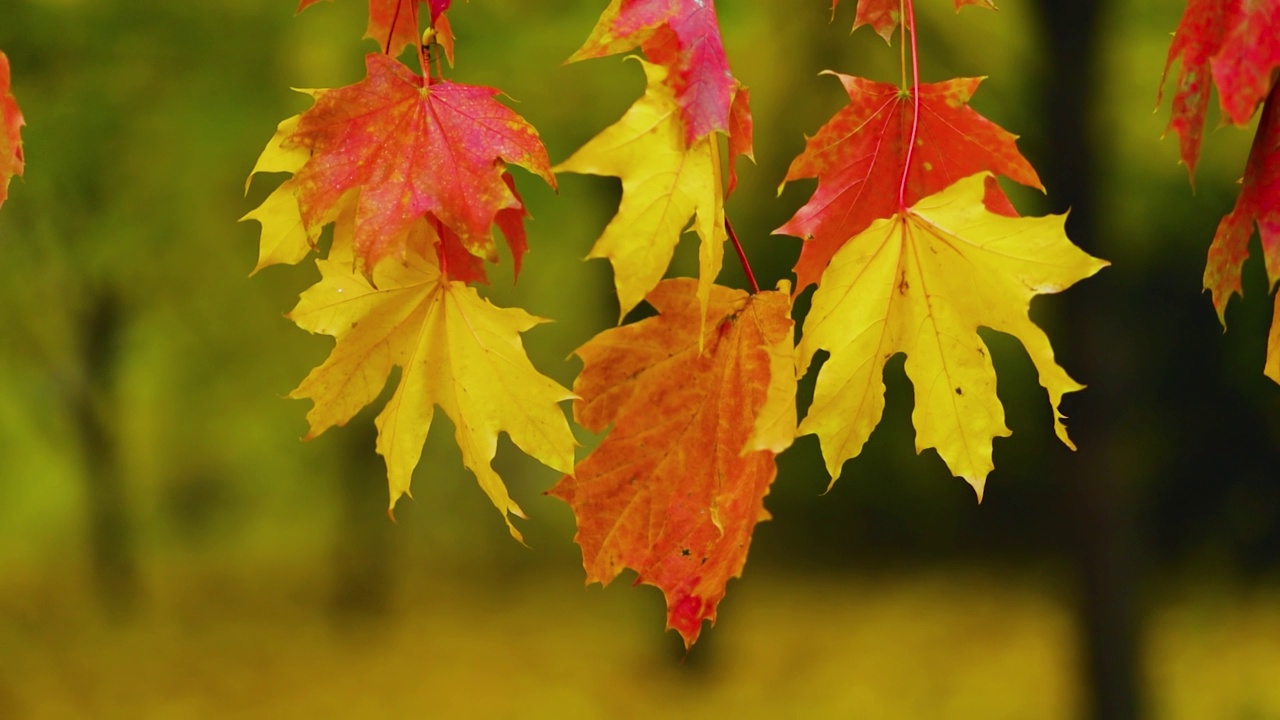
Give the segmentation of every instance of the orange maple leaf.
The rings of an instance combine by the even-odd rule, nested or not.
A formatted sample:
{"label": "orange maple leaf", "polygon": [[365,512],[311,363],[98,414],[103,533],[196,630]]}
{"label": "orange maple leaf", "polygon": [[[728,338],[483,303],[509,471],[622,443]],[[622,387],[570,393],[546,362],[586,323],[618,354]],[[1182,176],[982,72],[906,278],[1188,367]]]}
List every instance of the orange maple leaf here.
{"label": "orange maple leaf", "polygon": [[[835,114],[806,144],[805,150],[792,163],[783,182],[817,176],[819,185],[808,203],[775,232],[806,238],[795,268],[798,291],[817,281],[835,253],[849,240],[878,219],[890,217],[900,210],[898,192],[907,160],[914,113],[912,95],[893,85],[830,72],[841,81],[850,97],[850,104]],[[968,104],[982,78],[963,78],[920,86],[920,115],[904,199],[907,206],[944,189],[960,179],[981,172],[992,172],[1043,191],[1038,175],[1016,147],[1016,137],[971,109]],[[989,184],[985,202],[992,211],[1011,216],[1017,215],[1004,194],[994,182]]]}
{"label": "orange maple leaf", "polygon": [[[638,572],[637,582],[658,586],[666,596],[669,628],[677,629],[689,646],[697,639],[704,619],[713,621],[728,580],[741,574],[755,524],[769,517],[762,503],[776,474],[775,455],[791,444],[796,424],[792,329],[788,288],[754,295],[716,285],[703,322],[694,279],[663,280],[647,297],[659,315],[602,333],[577,350],[585,365],[574,386],[576,422],[595,432],[614,426],[599,447],[548,493],[571,504],[578,522],[576,541],[581,545],[588,582],[609,583],[626,566]],[[699,341],[705,336],[705,349],[699,354]]]}
{"label": "orange maple leaf", "polygon": [[10,68],[7,56],[0,51],[0,206],[7,200],[8,184],[14,175],[21,176],[24,168],[24,160],[20,130],[24,123],[23,116],[11,91],[10,82]]}
{"label": "orange maple leaf", "polygon": [[299,211],[309,231],[314,231],[331,220],[336,203],[348,190],[359,189],[355,234],[356,257],[368,269],[385,256],[402,254],[404,233],[415,220],[430,216],[444,225],[471,254],[493,261],[498,260],[491,227],[504,210],[517,212],[503,220],[505,231],[524,208],[505,177],[504,160],[532,171],[556,187],[547,156],[535,129],[515,112],[494,100],[497,89],[438,81],[429,82],[389,56],[374,53],[366,57],[368,76],[356,85],[316,92],[314,106],[301,115],[296,129],[282,142],[283,147],[308,150],[310,157],[293,177]]}

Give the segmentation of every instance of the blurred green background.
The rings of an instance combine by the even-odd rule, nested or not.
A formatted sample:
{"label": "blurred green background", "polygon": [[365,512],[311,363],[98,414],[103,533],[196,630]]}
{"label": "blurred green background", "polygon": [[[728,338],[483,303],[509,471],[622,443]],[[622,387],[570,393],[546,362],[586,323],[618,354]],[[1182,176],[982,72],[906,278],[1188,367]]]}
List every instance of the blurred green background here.
{"label": "blurred green background", "polygon": [[[1193,193],[1173,138],[1161,139],[1169,110],[1152,111],[1168,44],[1183,3],[1006,1],[998,13],[920,2],[922,79],[989,75],[972,104],[1013,133],[1046,182],[1048,197],[1010,188],[1023,212],[1066,211],[1074,239],[1114,267],[1033,307],[1068,371],[1091,388],[1065,401],[1080,451],[1073,455],[1054,440],[1046,398],[1017,342],[989,333],[1013,437],[999,441],[984,504],[930,452],[915,456],[901,359],[890,365],[889,404],[881,427],[831,492],[812,436],[785,454],[744,578],[731,584],[717,624],[688,656],[664,624],[660,593],[626,583],[585,589],[568,507],[541,495],[556,477],[503,441],[496,465],[531,518],[520,526],[530,547],[516,544],[460,462],[446,418],[437,417],[413,490],[388,522],[383,464],[373,452],[372,414],[304,445],[306,404],[282,398],[331,347],[281,317],[317,275],[310,261],[246,278],[256,259],[257,224],[237,223],[279,180],[265,175],[242,197],[243,180],[278,121],[309,105],[293,88],[355,83],[363,73],[364,2],[323,3],[294,18],[292,1],[8,0],[0,12],[0,39],[25,116],[26,167],[0,218],[0,718],[121,717],[705,717],[1280,717],[1280,388],[1260,374],[1271,305],[1259,260],[1250,261],[1224,336],[1199,282],[1209,238],[1234,199],[1252,132],[1211,125]],[[758,166],[747,166],[728,210],[764,285],[789,276],[799,241],[770,235],[813,190],[803,182],[774,193],[789,161],[845,97],[825,68],[895,82],[898,54],[867,29],[850,36],[854,2],[843,3],[833,24],[826,2],[721,2],[721,22],[735,74],[753,90]],[[451,11],[459,43],[455,80],[500,86],[559,160],[619,116],[644,87],[639,67],[613,58],[565,66],[605,2],[476,0]],[[563,175],[559,195],[517,171],[531,213],[530,252],[518,286],[503,265],[488,296],[556,320],[525,335],[535,365],[568,386],[579,365],[567,355],[617,316],[606,262],[580,262],[617,205],[616,181]],[[673,274],[694,273],[694,243],[683,243]],[[742,273],[730,261],[720,281],[742,287]]]}

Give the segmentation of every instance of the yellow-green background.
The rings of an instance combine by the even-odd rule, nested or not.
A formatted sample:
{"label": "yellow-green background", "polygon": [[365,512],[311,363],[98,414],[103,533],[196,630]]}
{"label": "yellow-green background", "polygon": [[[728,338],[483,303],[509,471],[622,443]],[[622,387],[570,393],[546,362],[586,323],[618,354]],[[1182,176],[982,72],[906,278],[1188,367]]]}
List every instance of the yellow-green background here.
{"label": "yellow-green background", "polygon": [[[1017,344],[991,335],[1013,437],[999,443],[984,505],[930,453],[913,454],[909,388],[895,362],[884,425],[830,493],[812,437],[785,455],[743,579],[731,583],[718,623],[686,658],[675,634],[664,634],[661,595],[629,584],[584,589],[569,509],[541,495],[556,477],[503,442],[496,465],[531,518],[520,525],[530,547],[518,546],[460,463],[446,419],[437,417],[409,500],[387,522],[382,462],[372,453],[371,414],[304,445],[306,404],[282,398],[331,345],[297,329],[281,316],[316,275],[310,262],[246,277],[256,258],[257,224],[237,222],[278,180],[264,175],[244,198],[243,180],[278,121],[309,104],[289,87],[330,87],[358,81],[363,71],[363,1],[323,3],[294,18],[292,1],[6,0],[0,11],[0,38],[25,115],[27,171],[0,212],[0,717],[882,717],[1073,718],[1087,712],[1076,551],[1084,517],[1064,502],[1068,453],[1053,440],[1045,396]],[[1219,217],[1231,206],[1251,133],[1211,123],[1194,193],[1164,131],[1168,109],[1151,113],[1179,3],[1121,0],[1104,12],[1089,115],[1098,157],[1095,251],[1115,264],[1096,280],[1122,300],[1107,317],[1073,317],[1076,324],[1122,324],[1109,388],[1120,412],[1095,466],[1125,488],[1139,688],[1151,718],[1280,717],[1280,388],[1259,374],[1271,306],[1256,259],[1224,337],[1199,284],[1205,248]],[[811,183],[775,192],[788,163],[844,97],[825,68],[896,82],[898,54],[867,29],[850,36],[853,0],[832,16],[825,0],[721,1],[721,24],[735,74],[753,90],[758,166],[747,165],[728,210],[764,285],[788,276],[799,241],[769,234],[806,199]],[[474,0],[451,11],[459,45],[454,79],[497,86],[540,131],[554,162],[618,117],[643,88],[639,66],[614,58],[562,66],[591,29],[604,2]],[[580,261],[615,208],[616,182],[564,175],[557,195],[520,170],[516,178],[533,214],[526,268],[513,288],[508,267],[496,271],[490,297],[556,320],[525,335],[535,365],[568,386],[578,366],[567,355],[616,316],[607,264]],[[1045,49],[1033,3],[1008,0],[997,14],[921,0],[922,79],[988,75],[973,106],[1015,133],[1035,166],[1053,151],[1042,108]],[[1035,314],[1051,333],[1073,316],[1073,292],[1037,302]],[[1014,190],[1024,212],[1062,211],[1050,184],[1048,199]],[[692,242],[685,243],[673,273],[693,273]],[[731,255],[721,282],[743,285]],[[1070,372],[1075,348],[1060,340],[1059,355]]]}

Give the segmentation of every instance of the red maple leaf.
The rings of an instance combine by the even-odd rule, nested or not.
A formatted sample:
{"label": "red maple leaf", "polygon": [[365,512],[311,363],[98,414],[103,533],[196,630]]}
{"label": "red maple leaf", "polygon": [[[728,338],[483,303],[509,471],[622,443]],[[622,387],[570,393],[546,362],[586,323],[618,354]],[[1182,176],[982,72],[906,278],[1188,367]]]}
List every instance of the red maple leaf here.
{"label": "red maple leaf", "polygon": [[729,132],[730,107],[737,84],[730,71],[719,28],[713,0],[614,0],[603,13],[586,43],[570,58],[570,62],[624,52],[641,47],[652,62],[666,66],[670,72],[669,78],[680,107],[688,144],[713,131]]}
{"label": "red maple leaf", "polygon": [[588,582],[610,583],[625,567],[637,571],[637,582],[662,588],[667,600],[668,622],[690,646],[697,638],[704,620],[714,620],[728,580],[741,574],[755,525],[768,517],[763,501],[776,474],[775,454],[790,444],[795,432],[795,383],[789,299],[786,292],[770,291],[748,296],[745,292],[714,285],[704,323],[693,278],[663,280],[647,297],[659,315],[601,333],[576,351],[585,365],[574,386],[576,420],[596,433],[613,426],[601,445],[548,493],[573,506]]}
{"label": "red maple leaf", "polygon": [[[863,25],[869,25],[888,42],[900,21],[901,0],[858,0],[853,30]],[[996,5],[990,0],[953,0],[957,12],[965,5],[979,5],[994,9]],[[832,8],[833,14],[840,0],[833,0]]]}
{"label": "red maple leaf", "polygon": [[[875,220],[892,216],[900,209],[898,193],[905,166],[913,116],[913,97],[896,86],[831,72],[841,80],[851,101],[807,141],[805,151],[792,162],[784,182],[817,176],[819,185],[808,203],[776,232],[806,238],[796,266],[797,292],[818,280],[836,251]],[[911,205],[950,186],[959,179],[981,172],[995,172],[1028,186],[1043,189],[1036,172],[1016,148],[1015,137],[967,106],[982,78],[963,78],[922,85],[916,146],[906,186],[905,205]],[[995,183],[989,183],[986,204],[991,211],[1015,216],[1007,198]]]}
{"label": "red maple leaf", "polygon": [[7,56],[0,51],[0,206],[6,201],[9,183],[12,176],[22,174],[24,167],[24,160],[20,130],[24,123],[24,119],[10,88],[10,69]]}
{"label": "red maple leaf", "polygon": [[[1225,311],[1232,294],[1241,294],[1241,266],[1248,254],[1248,244],[1256,222],[1261,240],[1265,264],[1270,284],[1273,288],[1280,280],[1280,85],[1276,85],[1268,97],[1246,167],[1241,192],[1233,209],[1220,223],[1210,248],[1204,278],[1204,286],[1211,291],[1220,319],[1225,322]],[[1280,313],[1272,323],[1280,328]],[[1280,372],[1275,379],[1280,383]]]}
{"label": "red maple leaf", "polygon": [[1165,76],[1175,59],[1181,59],[1169,128],[1179,133],[1182,159],[1192,176],[1198,160],[1210,90],[1210,77],[1218,87],[1220,103],[1228,119],[1239,126],[1247,123],[1270,90],[1273,71],[1280,66],[1280,0],[1189,0],[1167,55]]}
{"label": "red maple leaf", "polygon": [[736,188],[738,179],[736,170],[738,156],[746,156],[754,162],[753,144],[754,140],[753,120],[751,115],[749,90],[745,87],[739,87],[733,98],[729,119],[729,131],[727,144],[728,154],[728,179],[725,194],[726,199]]}
{"label": "red maple leaf", "polygon": [[317,228],[327,223],[338,200],[349,190],[359,189],[355,234],[356,254],[366,268],[373,268],[380,258],[402,251],[398,244],[412,221],[429,215],[439,220],[471,254],[493,261],[497,258],[491,227],[498,220],[506,233],[520,214],[502,216],[502,211],[520,211],[524,206],[507,181],[504,161],[522,166],[555,185],[548,158],[535,129],[512,110],[494,100],[497,89],[439,81],[430,83],[387,55],[374,53],[366,56],[367,78],[354,85],[320,92],[313,107],[302,114],[296,130],[285,145],[310,149],[311,157],[295,175],[299,210],[308,227]]}
{"label": "red maple leaf", "polygon": [[[378,42],[387,54],[398,55],[407,45],[415,45],[420,42],[419,29],[419,5],[427,5],[433,26],[439,15],[449,8],[452,0],[369,0],[369,21],[365,36]],[[321,0],[300,0],[296,13],[301,11]]]}

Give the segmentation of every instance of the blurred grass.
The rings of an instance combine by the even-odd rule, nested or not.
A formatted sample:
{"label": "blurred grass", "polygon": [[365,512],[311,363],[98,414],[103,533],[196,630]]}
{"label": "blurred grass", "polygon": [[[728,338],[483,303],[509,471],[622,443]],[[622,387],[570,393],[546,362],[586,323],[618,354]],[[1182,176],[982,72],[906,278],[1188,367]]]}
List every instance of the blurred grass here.
{"label": "blurred grass", "polygon": [[[433,575],[401,590],[391,614],[379,621],[333,624],[312,602],[324,583],[297,569],[251,577],[241,569],[215,581],[178,565],[167,571],[148,622],[124,627],[95,623],[91,612],[48,613],[50,605],[73,611],[79,600],[61,593],[33,606],[13,599],[33,591],[10,579],[3,609],[12,621],[0,626],[0,718],[414,717],[473,718],[821,717],[1043,719],[1079,717],[1072,612],[1051,581],[968,569],[823,579],[778,571],[735,583],[717,626],[684,658],[675,634],[659,635],[662,618],[657,590],[619,587],[582,590],[565,572],[511,578],[500,586],[459,576]],[[1154,717],[1193,720],[1205,718],[1272,718],[1280,714],[1280,592],[1182,587],[1155,603],[1147,648]]]}
{"label": "blurred grass", "polygon": [[[386,716],[600,718],[655,717],[913,717],[1072,718],[1071,628],[1065,608],[1040,591],[978,574],[892,576],[833,582],[774,574],[769,579],[740,583],[722,609],[722,623],[683,662],[675,635],[660,636],[661,605],[653,589],[581,590],[573,581],[517,580],[502,587],[464,582],[403,592],[396,613],[382,624],[332,627],[308,603],[305,577],[239,578],[221,589],[183,583],[168,587],[157,618],[129,630],[78,622],[9,626],[2,634],[6,648],[0,668],[0,712],[5,717],[382,717]],[[171,582],[185,574],[176,567]]]}

